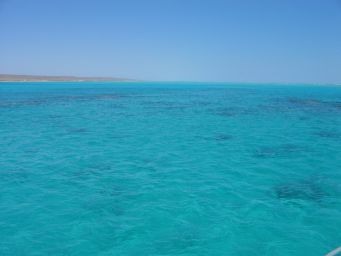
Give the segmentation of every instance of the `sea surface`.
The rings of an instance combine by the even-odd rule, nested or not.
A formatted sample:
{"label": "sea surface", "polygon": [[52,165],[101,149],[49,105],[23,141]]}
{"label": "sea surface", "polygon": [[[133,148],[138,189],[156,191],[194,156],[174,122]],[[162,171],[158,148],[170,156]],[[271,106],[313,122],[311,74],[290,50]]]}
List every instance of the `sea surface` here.
{"label": "sea surface", "polygon": [[112,256],[162,255],[201,256],[322,256],[341,245],[341,86],[300,85],[179,83],[30,83],[0,83],[0,256],[43,256],[50,255],[85,256],[91,255]]}

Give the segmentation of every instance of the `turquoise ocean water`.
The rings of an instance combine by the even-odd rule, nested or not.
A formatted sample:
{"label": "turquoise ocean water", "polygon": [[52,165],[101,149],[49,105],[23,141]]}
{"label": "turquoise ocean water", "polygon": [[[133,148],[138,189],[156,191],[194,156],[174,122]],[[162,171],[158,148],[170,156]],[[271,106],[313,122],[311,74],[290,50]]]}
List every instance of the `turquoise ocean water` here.
{"label": "turquoise ocean water", "polygon": [[183,255],[242,256],[246,255],[297,256],[321,256],[341,245],[341,87],[300,85],[296,86],[274,85],[163,83],[0,83],[0,255],[73,255],[77,256],[98,255]]}

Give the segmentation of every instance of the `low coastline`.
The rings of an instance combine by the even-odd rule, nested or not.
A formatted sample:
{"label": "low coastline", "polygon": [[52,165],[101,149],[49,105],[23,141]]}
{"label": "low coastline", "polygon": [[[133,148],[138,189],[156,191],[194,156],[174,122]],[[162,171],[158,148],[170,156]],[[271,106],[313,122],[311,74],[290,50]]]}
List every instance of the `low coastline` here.
{"label": "low coastline", "polygon": [[4,74],[0,74],[0,82],[127,82],[136,81],[138,80],[124,78],[112,77],[89,77],[67,76],[51,76],[29,75],[20,75]]}

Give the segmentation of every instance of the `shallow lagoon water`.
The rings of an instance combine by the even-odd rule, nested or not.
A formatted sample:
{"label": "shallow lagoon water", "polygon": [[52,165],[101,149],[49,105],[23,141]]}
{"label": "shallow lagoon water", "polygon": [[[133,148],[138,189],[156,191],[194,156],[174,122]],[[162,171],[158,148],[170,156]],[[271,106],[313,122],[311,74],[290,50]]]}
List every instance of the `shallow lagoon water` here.
{"label": "shallow lagoon water", "polygon": [[0,255],[226,255],[242,255],[315,256],[324,255],[341,244],[341,87],[299,85],[295,86],[179,83],[0,83]]}

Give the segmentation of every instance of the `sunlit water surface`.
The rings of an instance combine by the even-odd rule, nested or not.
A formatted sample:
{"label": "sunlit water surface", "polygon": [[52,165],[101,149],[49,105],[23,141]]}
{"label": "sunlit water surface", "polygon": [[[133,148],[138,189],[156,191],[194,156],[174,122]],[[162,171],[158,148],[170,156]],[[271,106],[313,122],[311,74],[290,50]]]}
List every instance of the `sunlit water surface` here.
{"label": "sunlit water surface", "polygon": [[77,255],[81,256],[94,255],[166,255],[241,256],[254,255],[289,256],[320,256],[341,245],[341,87],[300,85],[296,86],[265,85],[154,83],[0,83],[0,255]]}

